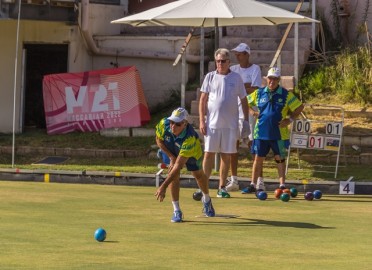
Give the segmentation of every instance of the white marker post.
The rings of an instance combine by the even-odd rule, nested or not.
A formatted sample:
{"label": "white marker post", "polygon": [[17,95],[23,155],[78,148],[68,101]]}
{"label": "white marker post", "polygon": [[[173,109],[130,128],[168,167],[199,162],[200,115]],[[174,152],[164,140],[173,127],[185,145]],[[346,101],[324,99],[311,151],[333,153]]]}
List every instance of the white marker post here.
{"label": "white marker post", "polygon": [[348,195],[351,194],[355,194],[355,182],[350,182],[353,180],[353,176],[352,176],[346,181],[340,181],[339,194],[344,194]]}
{"label": "white marker post", "polygon": [[159,187],[160,186],[160,182],[161,174],[162,174],[164,169],[160,169],[156,174],[155,177],[155,181],[156,187]]}

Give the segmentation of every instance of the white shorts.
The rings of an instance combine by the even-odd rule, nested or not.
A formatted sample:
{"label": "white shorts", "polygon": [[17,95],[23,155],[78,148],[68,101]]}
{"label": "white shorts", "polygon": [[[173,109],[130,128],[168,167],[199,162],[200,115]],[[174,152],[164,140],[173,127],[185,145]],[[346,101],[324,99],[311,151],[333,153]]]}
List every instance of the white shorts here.
{"label": "white shorts", "polygon": [[237,152],[236,143],[239,137],[239,130],[237,129],[212,129],[208,128],[207,130],[207,134],[204,138],[204,151],[206,152],[223,153],[235,153]]}

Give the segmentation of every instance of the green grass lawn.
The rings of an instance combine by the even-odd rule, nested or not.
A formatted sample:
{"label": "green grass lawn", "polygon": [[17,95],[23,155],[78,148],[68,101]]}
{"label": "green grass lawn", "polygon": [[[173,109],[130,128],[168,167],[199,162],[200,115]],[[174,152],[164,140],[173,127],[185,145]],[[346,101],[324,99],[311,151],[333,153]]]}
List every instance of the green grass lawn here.
{"label": "green grass lawn", "polygon": [[[275,199],[273,193],[269,193],[269,198],[265,201],[260,201],[253,195],[244,195],[234,191],[231,199],[212,199],[217,213],[238,215],[238,218],[200,218],[202,204],[192,199],[193,189],[181,189],[181,204],[185,221],[181,224],[170,223],[172,208],[168,195],[163,203],[157,202],[154,196],[155,187],[140,187],[20,182],[0,181],[0,229],[1,233],[0,258],[0,269],[202,269],[369,269],[372,262],[370,254],[370,245],[372,217],[372,196],[325,196],[319,201],[305,201],[302,194],[286,203]],[[107,230],[106,242],[95,242],[93,235],[98,226]]]}

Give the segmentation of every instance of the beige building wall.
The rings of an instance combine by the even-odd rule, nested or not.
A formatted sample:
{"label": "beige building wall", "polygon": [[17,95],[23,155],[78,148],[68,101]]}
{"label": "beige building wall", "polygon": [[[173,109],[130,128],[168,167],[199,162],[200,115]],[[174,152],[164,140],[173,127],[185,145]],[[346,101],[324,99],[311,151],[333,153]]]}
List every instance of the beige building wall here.
{"label": "beige building wall", "polygon": [[[14,89],[16,94],[15,119],[15,131],[19,132],[21,127],[22,115],[23,84],[22,79],[24,67],[23,58],[23,44],[27,43],[62,44],[69,44],[70,51],[69,66],[70,71],[78,70],[88,66],[90,60],[85,51],[81,49],[82,42],[79,34],[77,26],[69,26],[63,23],[55,22],[28,21],[24,20],[20,21],[16,77],[15,73],[17,20],[2,20],[0,23],[1,53],[0,74],[1,72],[0,99],[0,107],[2,112],[0,115],[0,132],[12,132],[13,128],[13,119]],[[52,59],[45,59],[45,61],[52,61]],[[77,57],[76,62],[72,56]]]}
{"label": "beige building wall", "polygon": [[[16,51],[17,20],[0,20],[0,39],[1,49],[0,54],[1,58],[0,67],[1,76],[0,93],[0,133],[9,133],[13,132],[13,110],[14,84],[16,79],[15,96],[15,133],[22,132],[24,90],[22,83],[22,77],[25,66],[22,62],[24,44],[68,44],[68,72],[78,72],[101,69],[112,68],[116,62],[121,66],[135,65],[140,73],[146,98],[151,108],[168,98],[171,90],[180,90],[181,78],[181,61],[176,67],[172,65],[184,41],[184,37],[163,37],[149,38],[137,37],[131,38],[120,36],[120,25],[111,24],[110,21],[121,17],[125,14],[125,7],[121,6],[95,5],[89,4],[89,15],[88,32],[97,47],[95,51],[89,48],[83,34],[83,29],[75,25],[70,25],[60,22],[53,22],[29,20],[21,20],[20,25],[16,78],[14,79]],[[191,60],[195,63],[190,65],[190,60],[186,66],[186,77],[195,76],[195,69],[199,69],[199,59],[197,55]],[[188,51],[199,55],[199,41],[193,40]],[[53,61],[53,59],[45,59],[45,61]]]}

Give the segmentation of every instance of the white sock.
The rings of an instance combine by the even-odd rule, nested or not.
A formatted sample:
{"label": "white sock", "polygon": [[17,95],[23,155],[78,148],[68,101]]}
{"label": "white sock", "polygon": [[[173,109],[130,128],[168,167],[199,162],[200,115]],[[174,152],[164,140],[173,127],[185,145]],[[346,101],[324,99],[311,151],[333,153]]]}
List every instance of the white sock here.
{"label": "white sock", "polygon": [[174,211],[180,211],[179,201],[172,201],[172,206],[173,204]]}
{"label": "white sock", "polygon": [[264,181],[263,177],[258,177],[258,181]]}
{"label": "white sock", "polygon": [[238,183],[238,177],[236,176],[231,176],[231,180],[235,183]]}
{"label": "white sock", "polygon": [[210,201],[210,197],[209,194],[205,194],[203,193],[202,201],[205,203],[205,202],[209,202]]}

